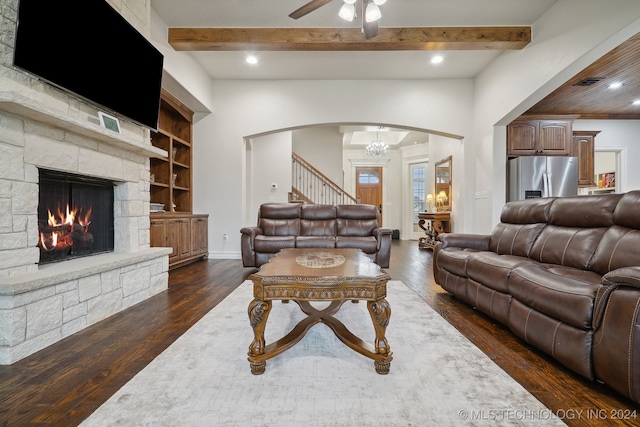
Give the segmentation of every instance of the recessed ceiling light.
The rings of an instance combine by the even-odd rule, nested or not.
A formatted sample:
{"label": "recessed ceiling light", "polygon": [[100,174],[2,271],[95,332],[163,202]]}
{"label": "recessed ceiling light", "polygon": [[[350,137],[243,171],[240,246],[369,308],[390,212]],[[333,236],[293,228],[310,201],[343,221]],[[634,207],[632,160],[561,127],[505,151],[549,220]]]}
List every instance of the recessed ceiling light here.
{"label": "recessed ceiling light", "polygon": [[632,102],[632,105],[636,106],[640,105],[640,100],[636,100]]}
{"label": "recessed ceiling light", "polygon": [[437,55],[433,57],[432,56],[431,63],[436,64],[440,63],[442,62],[444,58],[442,56],[438,55]]}
{"label": "recessed ceiling light", "polygon": [[250,55],[246,57],[246,62],[250,64],[257,64],[258,62],[258,61],[257,57],[253,56],[254,55]]}
{"label": "recessed ceiling light", "polygon": [[611,89],[617,89],[623,86],[623,83],[621,82],[614,82],[609,85],[610,90]]}

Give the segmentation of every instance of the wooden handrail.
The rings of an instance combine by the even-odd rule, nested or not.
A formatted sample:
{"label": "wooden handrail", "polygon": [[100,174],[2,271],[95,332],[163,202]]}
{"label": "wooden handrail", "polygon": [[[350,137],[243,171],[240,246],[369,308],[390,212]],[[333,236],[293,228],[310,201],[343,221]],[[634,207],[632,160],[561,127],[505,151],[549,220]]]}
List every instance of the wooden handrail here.
{"label": "wooden handrail", "polygon": [[[292,157],[293,161],[299,163],[308,170],[318,179],[324,184],[328,186],[339,195],[346,198],[355,204],[360,203],[357,199],[349,194],[343,189],[308,162],[294,152],[292,152]],[[306,198],[297,188],[295,193],[301,195]]]}

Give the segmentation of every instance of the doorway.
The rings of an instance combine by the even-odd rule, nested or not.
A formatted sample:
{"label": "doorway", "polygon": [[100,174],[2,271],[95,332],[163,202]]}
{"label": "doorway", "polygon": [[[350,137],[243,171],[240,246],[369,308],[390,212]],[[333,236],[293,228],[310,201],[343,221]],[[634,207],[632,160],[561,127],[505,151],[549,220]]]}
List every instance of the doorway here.
{"label": "doorway", "polygon": [[380,214],[380,225],[383,225],[382,214],[382,186],[383,182],[382,171],[382,167],[356,167],[356,196],[362,204],[369,204],[377,207]]}

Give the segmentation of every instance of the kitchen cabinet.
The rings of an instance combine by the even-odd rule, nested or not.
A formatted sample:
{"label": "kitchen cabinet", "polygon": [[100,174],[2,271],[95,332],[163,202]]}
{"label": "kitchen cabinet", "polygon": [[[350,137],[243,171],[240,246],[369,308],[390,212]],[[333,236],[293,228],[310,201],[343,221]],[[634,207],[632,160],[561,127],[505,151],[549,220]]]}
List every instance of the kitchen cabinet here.
{"label": "kitchen cabinet", "polygon": [[565,116],[551,119],[518,118],[507,126],[507,154],[509,157],[542,155],[543,156],[568,156],[570,153],[572,137],[572,129],[573,121],[578,116]]}
{"label": "kitchen cabinet", "polygon": [[581,187],[592,187],[596,186],[594,171],[595,145],[595,137],[601,131],[573,131],[570,156],[578,157],[578,185]]}

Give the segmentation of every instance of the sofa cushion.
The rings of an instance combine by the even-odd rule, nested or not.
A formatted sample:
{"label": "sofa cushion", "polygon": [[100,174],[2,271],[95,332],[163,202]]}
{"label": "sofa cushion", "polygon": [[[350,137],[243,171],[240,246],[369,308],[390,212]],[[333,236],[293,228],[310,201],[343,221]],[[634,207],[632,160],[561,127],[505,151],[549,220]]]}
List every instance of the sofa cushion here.
{"label": "sofa cushion", "polygon": [[597,272],[603,275],[618,268],[634,266],[639,265],[639,261],[638,248],[640,248],[640,230],[632,229],[616,225],[614,225],[607,230],[597,247],[595,253],[589,266],[590,270]]}
{"label": "sofa cushion", "polygon": [[609,194],[605,195],[591,196],[587,197],[581,196],[555,198],[549,212],[548,224],[560,226],[579,228],[591,228],[608,227],[614,224],[613,213],[620,198],[619,194]]}
{"label": "sofa cushion", "polygon": [[335,238],[332,234],[331,236],[298,236],[296,239],[296,248],[335,248]]}
{"label": "sofa cushion", "polygon": [[594,302],[597,291],[600,287],[601,275],[597,273],[574,268],[547,264],[538,264],[516,267],[512,272],[508,282],[509,293],[515,298],[530,307],[553,318],[583,330],[588,330],[592,328],[592,321]]}
{"label": "sofa cushion", "polygon": [[536,199],[528,199],[520,201],[513,201],[504,205],[502,210],[500,219],[502,223],[520,224],[546,223],[551,206],[555,200],[554,198],[538,198]]}
{"label": "sofa cushion", "polygon": [[267,236],[297,236],[300,232],[300,211],[301,209],[299,204],[283,203],[269,203],[262,204],[259,210],[259,217],[258,226],[263,230],[263,234]]}
{"label": "sofa cushion", "polygon": [[259,218],[285,219],[296,218],[300,218],[301,210],[300,204],[294,203],[265,203],[260,206],[259,213]]}
{"label": "sofa cushion", "polygon": [[470,257],[467,264],[467,276],[479,283],[489,288],[505,293],[509,293],[508,283],[507,283],[512,270],[517,267],[526,264],[533,264],[536,262],[521,256],[505,255],[501,255],[491,252],[477,252]]}
{"label": "sofa cushion", "polygon": [[494,229],[491,234],[490,247],[491,251],[501,255],[513,255],[517,256],[528,257],[531,249],[537,238],[545,227],[545,223],[522,224],[500,223]]}
{"label": "sofa cushion", "polygon": [[640,215],[638,215],[638,208],[640,205],[640,191],[632,191],[622,195],[614,211],[614,223],[617,225],[629,228],[640,229]]}
{"label": "sofa cushion", "polygon": [[353,248],[362,250],[365,254],[372,254],[376,253],[377,249],[377,242],[376,238],[372,236],[364,237],[350,236],[352,237],[340,236],[336,236],[336,248]]}
{"label": "sofa cushion", "polygon": [[254,247],[256,252],[267,253],[276,253],[282,249],[295,247],[295,236],[271,236],[257,235],[254,240]]}
{"label": "sofa cushion", "polygon": [[451,247],[446,247],[439,250],[437,254],[437,259],[438,267],[457,276],[463,277],[467,277],[467,265],[469,258],[478,252],[477,250],[465,248]]}
{"label": "sofa cushion", "polygon": [[301,213],[300,217],[303,219],[312,220],[326,220],[335,219],[337,214],[337,210],[336,206],[332,205],[312,204],[304,204],[301,208]]}
{"label": "sofa cushion", "polygon": [[534,244],[529,256],[534,259],[543,263],[547,263],[568,266],[578,268],[583,270],[587,269],[596,248],[607,228],[603,227],[597,228],[581,228],[551,225],[547,225],[542,232]]}
{"label": "sofa cushion", "polygon": [[374,229],[378,228],[378,211],[373,205],[358,204],[360,205],[339,205],[336,207],[337,211],[337,235],[342,236],[360,237],[371,236]]}

